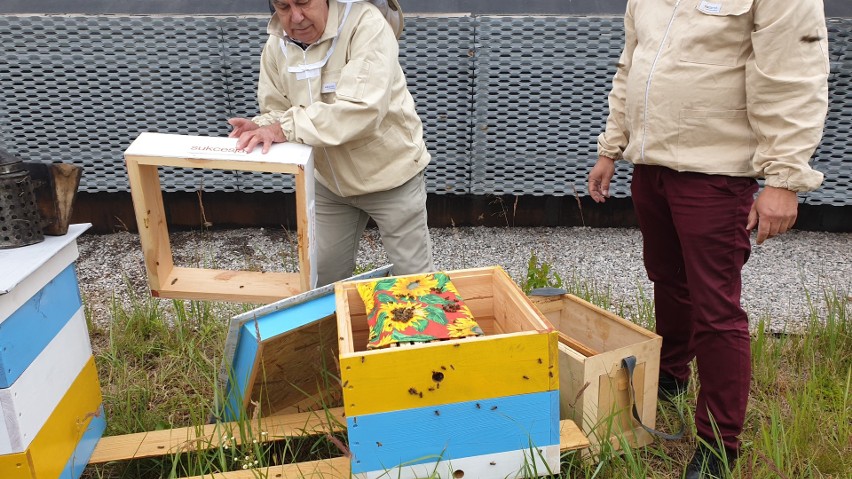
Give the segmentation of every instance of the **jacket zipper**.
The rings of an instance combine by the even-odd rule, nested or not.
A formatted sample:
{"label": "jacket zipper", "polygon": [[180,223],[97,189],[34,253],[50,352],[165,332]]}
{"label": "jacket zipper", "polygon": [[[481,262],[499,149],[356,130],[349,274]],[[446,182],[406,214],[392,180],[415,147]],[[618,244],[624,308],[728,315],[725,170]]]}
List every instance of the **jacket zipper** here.
{"label": "jacket zipper", "polygon": [[[333,164],[330,159],[325,146],[322,147],[325,157],[325,158],[332,175],[335,186],[337,189],[337,195],[343,197],[342,192]],[[307,84],[309,92],[309,100],[311,105],[314,103],[312,89],[311,78],[306,78],[305,80]],[[314,44],[306,46],[308,47],[302,50],[303,56],[303,65],[307,65],[307,50],[311,48]],[[321,79],[321,73],[320,76]]]}
{"label": "jacket zipper", "polygon": [[669,22],[657,53],[651,66],[646,84],[646,88],[644,97],[643,114],[643,125],[642,143],[640,151],[640,157],[643,164],[645,160],[645,148],[647,136],[647,123],[648,101],[652,79],[655,69],[664,47],[672,26],[681,0],[677,0],[673,8],[672,15]]}

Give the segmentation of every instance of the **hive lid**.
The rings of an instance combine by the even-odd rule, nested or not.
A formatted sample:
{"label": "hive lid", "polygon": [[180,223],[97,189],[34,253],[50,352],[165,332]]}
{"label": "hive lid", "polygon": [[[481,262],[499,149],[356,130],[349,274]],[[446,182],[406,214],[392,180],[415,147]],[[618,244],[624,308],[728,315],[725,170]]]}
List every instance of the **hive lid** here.
{"label": "hive lid", "polygon": [[313,154],[312,147],[302,144],[290,142],[272,144],[267,154],[262,153],[262,148],[255,148],[251,153],[236,148],[237,138],[171,134],[148,132],[142,132],[124,152],[125,156],[194,159],[228,160],[239,162],[256,162],[268,164],[278,163],[298,165],[308,165],[312,162]]}
{"label": "hive lid", "polygon": [[[227,420],[238,420],[245,411],[251,415],[259,404],[262,416],[313,409],[341,397],[341,386],[339,381],[337,329],[335,311],[334,285],[328,285],[269,304],[231,318],[217,389],[224,392],[225,401],[217,401],[217,416]],[[393,266],[388,265],[349,278],[345,281],[365,279],[389,275]]]}
{"label": "hive lid", "polygon": [[8,293],[14,289],[18,284],[30,275],[66,246],[74,241],[88,229],[92,226],[90,223],[70,225],[66,235],[47,237],[44,241],[31,245],[12,249],[0,250],[0,264],[4,273],[0,275],[0,295]]}

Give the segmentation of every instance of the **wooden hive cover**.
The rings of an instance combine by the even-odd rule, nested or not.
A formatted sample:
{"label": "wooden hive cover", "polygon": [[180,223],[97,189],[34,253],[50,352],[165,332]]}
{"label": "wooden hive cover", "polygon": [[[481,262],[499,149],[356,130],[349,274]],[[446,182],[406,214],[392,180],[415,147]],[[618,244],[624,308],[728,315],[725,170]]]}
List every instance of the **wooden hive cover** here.
{"label": "wooden hive cover", "polygon": [[[323,406],[339,406],[342,395],[338,362],[338,344],[334,285],[328,285],[278,301],[236,316],[231,319],[218,381],[224,400],[218,401],[216,415],[225,420],[236,420],[247,415],[254,415],[259,405],[259,413],[263,416],[317,409]],[[390,274],[390,265],[352,277],[347,280],[367,279]]]}

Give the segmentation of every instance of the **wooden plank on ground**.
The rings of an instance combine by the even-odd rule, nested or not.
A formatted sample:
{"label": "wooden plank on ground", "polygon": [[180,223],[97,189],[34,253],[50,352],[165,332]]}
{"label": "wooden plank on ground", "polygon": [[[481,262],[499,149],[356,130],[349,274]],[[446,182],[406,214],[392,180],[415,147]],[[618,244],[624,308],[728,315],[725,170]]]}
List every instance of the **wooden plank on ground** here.
{"label": "wooden plank on ground", "polygon": [[252,437],[240,437],[241,424],[236,422],[213,424],[196,427],[190,427],[105,437],[100,440],[89,462],[93,464],[174,454],[176,453],[217,447],[219,438],[234,436],[231,445],[241,444],[245,439],[274,440],[290,437],[333,432],[345,430],[342,407],[327,411],[309,412],[263,418],[249,424],[243,424],[241,428],[256,431]]}
{"label": "wooden plank on ground", "polygon": [[[186,438],[197,432],[196,428],[176,429],[102,438],[90,460],[91,464],[137,458],[161,456],[174,453],[193,443]],[[345,479],[350,477],[349,459],[344,457],[304,462],[270,467],[264,470],[241,470],[183,479],[217,478],[222,479],[255,479],[260,472],[263,477],[278,479],[298,479],[302,478]],[[315,413],[300,413],[291,415],[271,417],[261,420],[261,429],[270,432],[264,439],[274,440],[289,435],[297,435],[304,430],[320,433],[322,427],[329,423]],[[573,421],[563,419],[560,423],[560,452],[588,448],[589,442]],[[208,441],[199,441],[206,444],[216,431],[215,424],[203,427],[201,432]],[[340,408],[330,411],[338,422],[336,428],[342,420]],[[219,432],[225,431],[222,426],[230,425],[235,427],[235,423],[220,425]]]}
{"label": "wooden plank on ground", "polygon": [[[223,479],[255,479],[259,477],[266,477],[270,479],[299,479],[303,478],[318,479],[347,479],[351,478],[349,458],[345,457],[275,466],[264,469],[251,469],[219,473],[211,475],[189,477],[181,479],[206,479],[210,478]],[[583,449],[589,446],[589,441],[572,420],[562,420],[560,424],[560,452]]]}
{"label": "wooden plank on ground", "polygon": [[560,420],[560,451],[563,452],[584,449],[588,447],[590,443],[588,439],[574,422],[568,419]]}
{"label": "wooden plank on ground", "polygon": [[345,457],[281,465],[260,469],[251,469],[212,474],[181,479],[256,479],[261,476],[270,479],[350,479],[350,459]]}

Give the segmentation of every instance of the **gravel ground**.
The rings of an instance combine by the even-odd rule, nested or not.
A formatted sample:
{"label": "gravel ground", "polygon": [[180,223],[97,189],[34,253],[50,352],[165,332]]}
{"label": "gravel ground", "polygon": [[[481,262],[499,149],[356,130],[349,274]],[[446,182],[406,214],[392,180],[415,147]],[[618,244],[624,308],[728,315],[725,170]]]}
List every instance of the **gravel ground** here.
{"label": "gravel ground", "polygon": [[[575,279],[594,286],[599,291],[609,291],[613,303],[624,305],[628,318],[639,297],[652,297],[652,287],[644,273],[641,257],[641,237],[638,229],[568,227],[546,228],[511,228],[458,227],[431,230],[437,268],[448,270],[472,267],[500,265],[517,281],[523,281],[532,250],[565,279]],[[811,311],[809,295],[818,311],[824,311],[823,292],[836,293],[843,299],[852,295],[852,234],[793,231],[753,248],[752,255],[744,270],[743,303],[750,315],[752,328],[763,318],[771,332],[800,331]],[[124,232],[106,235],[84,235],[79,239],[80,257],[78,268],[81,289],[95,324],[106,325],[112,317],[110,310],[113,299],[126,307],[134,298],[147,300],[149,296],[138,235]],[[200,232],[179,232],[171,234],[171,243],[176,265],[239,270],[296,271],[294,238],[285,231],[259,228]],[[382,266],[388,262],[376,230],[367,230],[359,246],[358,265],[364,267]],[[225,321],[232,313],[232,305],[221,310]],[[163,310],[169,310],[170,300],[150,299],[165,302]],[[852,308],[852,301],[845,301],[846,308]]]}

